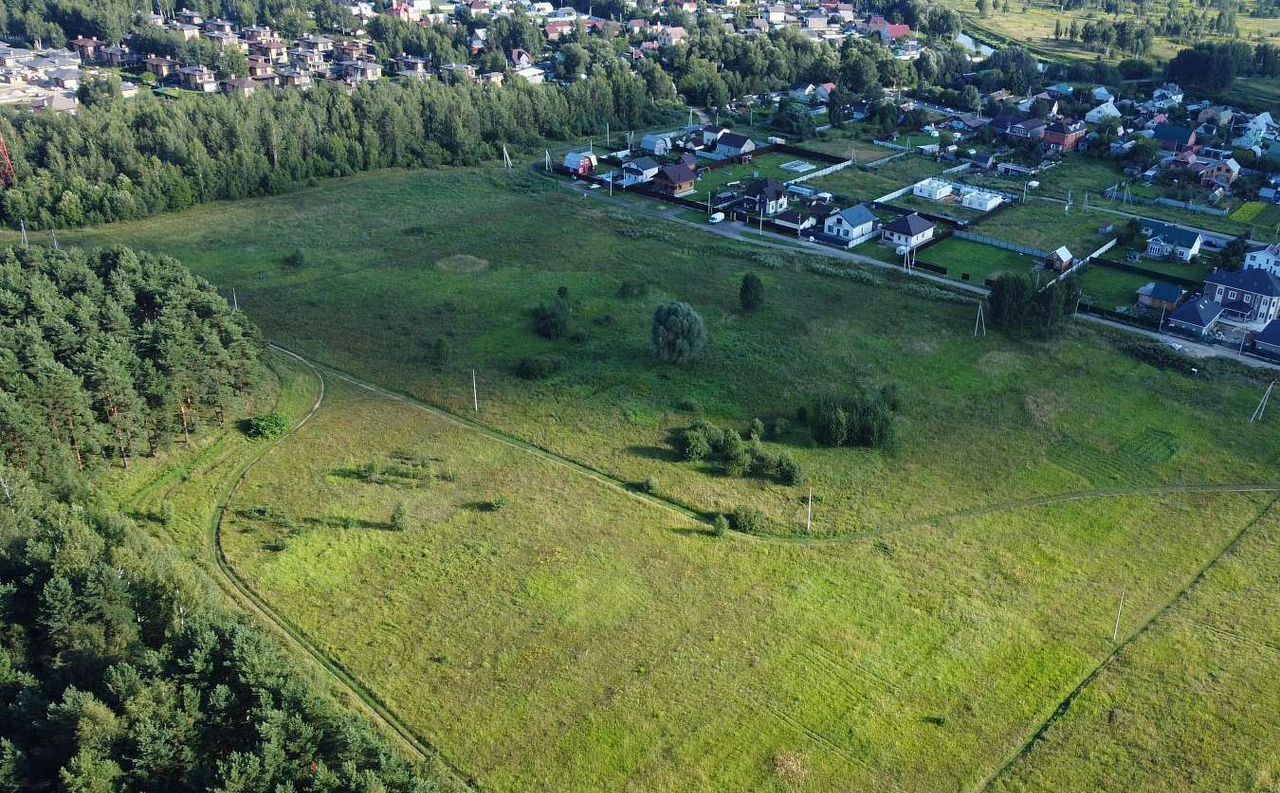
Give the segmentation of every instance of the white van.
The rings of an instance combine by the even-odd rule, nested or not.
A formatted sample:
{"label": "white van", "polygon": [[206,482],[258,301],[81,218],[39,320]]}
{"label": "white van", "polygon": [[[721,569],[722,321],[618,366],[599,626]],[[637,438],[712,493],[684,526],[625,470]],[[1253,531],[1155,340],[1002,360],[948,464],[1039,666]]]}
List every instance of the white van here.
{"label": "white van", "polygon": [[717,224],[723,222],[725,219],[725,214],[722,212],[715,212],[709,216],[708,223],[713,224]]}

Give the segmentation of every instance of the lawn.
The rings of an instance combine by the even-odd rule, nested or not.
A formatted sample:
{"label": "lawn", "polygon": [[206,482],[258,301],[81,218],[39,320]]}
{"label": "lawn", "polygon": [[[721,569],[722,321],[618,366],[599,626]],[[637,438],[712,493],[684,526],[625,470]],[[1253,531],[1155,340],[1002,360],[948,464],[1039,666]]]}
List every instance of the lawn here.
{"label": "lawn", "polygon": [[[754,158],[752,162],[744,164],[736,164],[708,170],[699,177],[696,186],[696,192],[684,197],[699,201],[706,201],[709,195],[714,195],[727,189],[740,189],[752,180],[758,178],[771,178],[785,182],[802,175],[801,173],[784,170],[781,165],[804,158],[790,155],[768,153]],[[824,163],[813,161],[814,170],[826,167]],[[726,187],[732,183],[741,183],[732,188]],[[705,164],[700,160],[700,167]]]}
{"label": "lawn", "polygon": [[804,141],[798,145],[808,149],[844,157],[851,157],[855,163],[866,164],[896,154],[895,150],[873,144],[866,136],[860,134],[860,126],[855,124],[848,130],[833,129],[821,134],[816,138]]}
{"label": "lawn", "polygon": [[1090,266],[1075,276],[1081,288],[1083,300],[1109,310],[1114,310],[1120,307],[1132,307],[1137,301],[1136,290],[1151,282],[1151,278],[1118,270],[1094,266]]}
{"label": "lawn", "polygon": [[852,201],[866,201],[875,199],[900,188],[939,174],[947,167],[923,156],[906,155],[871,170],[864,170],[851,165],[835,173],[810,181],[811,185],[836,194],[846,196]]}
{"label": "lawn", "polygon": [[[920,260],[948,268],[948,277],[980,285],[1002,273],[1028,273],[1039,263],[1035,258],[1014,252],[967,240],[951,237],[927,249],[920,254]],[[964,279],[966,273],[969,277]]]}
{"label": "lawn", "polygon": [[1117,224],[1124,219],[1108,213],[1074,207],[1067,213],[1063,204],[1033,200],[991,214],[967,229],[974,233],[1046,251],[1052,251],[1064,245],[1078,258],[1084,257],[1113,237],[1114,233],[1099,235],[1099,229]]}
{"label": "lawn", "polygon": [[[472,414],[474,370],[483,424],[633,484],[653,478],[660,496],[708,513],[748,504],[765,512],[770,539],[707,538],[686,519],[578,472],[331,378],[320,414],[251,473],[224,541],[229,559],[269,599],[489,790],[930,790],[971,787],[1001,766],[1109,649],[1116,594],[1124,589],[1134,614],[1154,612],[1262,507],[1260,495],[1170,493],[1091,499],[1091,492],[1271,480],[1277,452],[1270,432],[1236,432],[1262,390],[1257,380],[1183,377],[1118,354],[1099,331],[1080,325],[1052,345],[972,336],[972,303],[953,303],[883,273],[856,280],[810,274],[807,258],[749,247],[569,194],[525,172],[451,170],[366,173],[274,198],[202,206],[179,214],[62,235],[64,243],[125,243],[172,252],[236,297],[269,338],[325,362],[462,414]],[[729,476],[672,454],[669,435],[699,415],[743,431],[754,416],[773,425],[764,448],[792,453],[807,472],[803,487]],[[794,416],[823,393],[844,394],[889,383],[902,395],[895,443],[886,450],[818,448]],[[705,358],[688,368],[655,364],[647,348],[652,307],[671,298],[687,301],[704,315],[712,341]],[[563,286],[569,294],[574,332],[558,342],[534,336],[529,311]],[[528,355],[556,355],[563,368],[543,381],[520,380],[514,366]],[[743,315],[736,295],[747,269],[764,278],[765,308]],[[389,513],[402,501],[412,518],[408,531],[388,531]],[[809,488],[813,491],[815,545],[802,542]],[[1221,759],[1215,750],[1180,759],[1187,772]],[[427,459],[433,478],[403,474]],[[289,267],[284,257],[300,249],[305,264]],[[1084,500],[1037,504],[1055,494]]]}
{"label": "lawn", "polygon": [[943,216],[958,221],[972,221],[983,216],[985,212],[963,206],[959,201],[935,201],[925,198],[919,197],[909,193],[890,202],[893,205],[914,211]]}
{"label": "lawn", "polygon": [[1269,78],[1237,78],[1232,84],[1230,88],[1219,96],[1220,101],[1250,109],[1256,112],[1273,111],[1280,106],[1280,80]]}

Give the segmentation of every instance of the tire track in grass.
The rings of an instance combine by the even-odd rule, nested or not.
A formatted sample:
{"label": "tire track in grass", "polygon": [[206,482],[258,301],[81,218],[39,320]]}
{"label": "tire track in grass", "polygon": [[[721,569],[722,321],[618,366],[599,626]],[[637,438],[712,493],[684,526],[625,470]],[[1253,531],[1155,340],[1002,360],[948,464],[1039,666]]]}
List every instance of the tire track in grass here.
{"label": "tire track in grass", "polygon": [[216,578],[224,590],[245,610],[271,626],[293,646],[304,653],[329,674],[337,686],[357,701],[366,715],[383,728],[383,732],[396,738],[406,750],[420,761],[432,764],[452,777],[450,781],[464,790],[479,791],[478,783],[453,763],[428,739],[419,735],[409,727],[375,694],[366,688],[355,675],[313,642],[304,631],[280,614],[259,595],[228,561],[221,544],[221,531],[236,495],[254,467],[269,454],[304,427],[318,412],[325,397],[326,382],[322,372],[309,361],[287,350],[270,345],[279,352],[293,358],[308,367],[317,379],[319,390],[315,403],[295,425],[231,474],[231,481],[216,508],[209,530]]}
{"label": "tire track in grass", "polygon": [[1234,551],[1246,534],[1268,514],[1280,498],[1272,498],[1253,519],[1244,524],[1171,598],[1153,612],[1129,635],[1120,642],[1089,671],[1042,722],[1031,736],[995,770],[973,788],[974,793],[987,793],[997,781],[1005,777],[1022,760],[1030,755],[1052,727],[1067,714],[1073,704],[1123,651],[1154,628],[1155,624],[1167,616],[1195,590],[1218,563]]}

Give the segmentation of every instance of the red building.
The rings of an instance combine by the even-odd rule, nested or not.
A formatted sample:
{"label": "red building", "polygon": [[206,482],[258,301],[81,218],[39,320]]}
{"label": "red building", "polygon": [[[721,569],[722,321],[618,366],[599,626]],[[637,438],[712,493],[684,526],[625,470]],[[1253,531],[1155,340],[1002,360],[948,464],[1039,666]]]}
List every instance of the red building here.
{"label": "red building", "polygon": [[1085,124],[1080,121],[1060,120],[1046,127],[1043,139],[1049,150],[1057,152],[1065,152],[1074,150],[1086,133]]}

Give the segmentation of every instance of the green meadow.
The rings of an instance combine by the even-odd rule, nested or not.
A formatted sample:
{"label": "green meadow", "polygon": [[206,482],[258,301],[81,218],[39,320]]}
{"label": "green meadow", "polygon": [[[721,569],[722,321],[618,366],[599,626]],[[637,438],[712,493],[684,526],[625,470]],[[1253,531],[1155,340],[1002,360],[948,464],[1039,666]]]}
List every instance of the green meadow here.
{"label": "green meadow", "polygon": [[[631,213],[594,195],[583,199],[522,171],[380,172],[324,183],[286,196],[196,208],[182,213],[64,235],[64,243],[132,245],[170,252],[234,296],[270,339],[329,367],[320,412],[251,469],[221,536],[227,558],[254,589],[458,765],[491,790],[970,790],[1006,766],[1071,691],[1111,654],[1116,601],[1126,592],[1125,638],[1170,602],[1267,505],[1268,495],[1225,490],[1275,479],[1274,419],[1248,427],[1264,378],[1223,367],[1196,379],[1128,357],[1107,334],[1081,325],[1051,344],[972,336],[974,303],[897,277],[723,239]],[[758,416],[771,428],[763,447],[792,454],[805,471],[802,485],[726,475],[711,463],[682,461],[671,436],[699,416],[742,431]],[[894,443],[883,449],[818,447],[797,415],[821,397],[890,385],[900,394]],[[193,528],[172,538],[197,549],[209,541],[207,503],[250,448],[229,432],[208,463],[167,461],[172,500]],[[666,300],[686,300],[705,317],[711,340],[705,356],[685,368],[656,363],[648,350],[652,309]],[[762,535],[715,538],[677,506],[703,515],[754,506],[768,519]],[[553,299],[567,288],[572,332],[554,342],[533,333],[532,309]],[[282,366],[281,403],[309,407],[319,385],[298,366]],[[765,280],[765,307],[743,314],[736,293],[746,271]],[[520,379],[516,364],[531,355],[556,358],[559,369],[541,381]],[[121,483],[122,500],[150,512],[166,487],[137,494],[140,470]],[[341,371],[444,410],[445,415],[356,386]],[[1221,760],[1218,746],[1178,756],[1186,773]],[[1096,763],[1087,745],[1064,744],[1079,765]],[[1024,224],[1017,232],[1038,248],[1056,245]],[[998,777],[1014,781],[1034,750]],[[814,524],[804,530],[810,490]],[[1070,774],[1068,761],[1044,772]]]}

